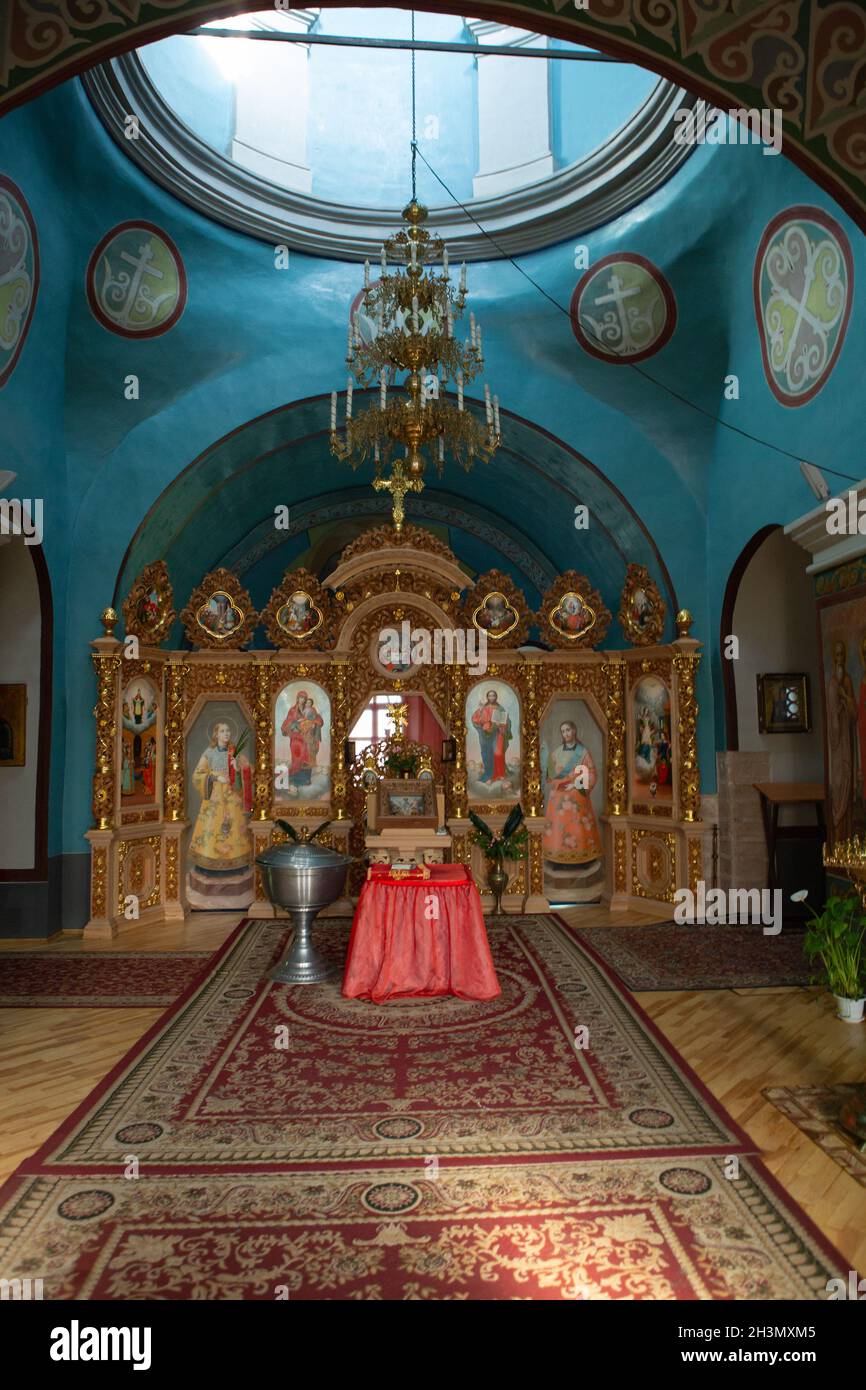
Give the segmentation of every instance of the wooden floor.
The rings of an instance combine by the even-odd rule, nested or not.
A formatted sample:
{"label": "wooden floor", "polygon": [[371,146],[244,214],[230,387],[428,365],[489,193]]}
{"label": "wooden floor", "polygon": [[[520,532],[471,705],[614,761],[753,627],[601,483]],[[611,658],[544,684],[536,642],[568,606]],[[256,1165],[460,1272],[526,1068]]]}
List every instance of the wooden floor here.
{"label": "wooden floor", "polygon": [[[761,1096],[762,1088],[773,1085],[818,1085],[866,1079],[866,1026],[847,1025],[834,1019],[832,999],[822,992],[805,989],[637,993],[638,1001],[707,1087],[756,1142],[769,1169],[855,1269],[866,1272],[866,1191]],[[163,1009],[2,1009],[0,1015],[0,1182],[43,1142],[158,1017]],[[241,918],[237,914],[199,913],[188,923],[133,929],[111,942],[92,942],[91,950],[216,949]],[[599,908],[580,908],[562,914],[576,926],[611,925],[637,929],[647,920],[633,914],[609,914]],[[79,938],[64,938],[45,944],[3,941],[0,950],[62,951],[88,949]]]}

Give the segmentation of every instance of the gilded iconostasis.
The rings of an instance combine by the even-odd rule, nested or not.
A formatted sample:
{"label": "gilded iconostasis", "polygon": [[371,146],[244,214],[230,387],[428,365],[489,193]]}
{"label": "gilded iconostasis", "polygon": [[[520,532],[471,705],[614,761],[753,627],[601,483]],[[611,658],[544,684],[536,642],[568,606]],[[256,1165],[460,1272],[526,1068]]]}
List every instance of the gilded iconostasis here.
{"label": "gilded iconostasis", "polygon": [[[341,551],[325,583],[303,567],[288,569],[259,614],[238,577],[224,566],[199,579],[176,620],[173,589],[165,563],[152,563],[137,577],[123,603],[123,636],[113,609],[103,615],[105,634],[91,643],[100,691],[96,714],[98,762],[94,777],[90,935],[112,935],[128,921],[131,900],[145,921],[216,909],[272,916],[254,859],[285,833],[279,822],[321,831],[321,842],[353,852],[357,864],[414,857],[420,862],[469,861],[484,883],[484,860],[473,840],[470,812],[500,826],[517,805],[527,819],[527,854],[509,863],[505,901],[514,910],[566,902],[646,903],[664,910],[678,887],[694,882],[704,861],[706,833],[700,818],[695,686],[701,652],[687,612],[677,613],[674,641],[662,641],[669,622],[665,600],[643,566],[630,566],[621,592],[619,621],[628,646],[603,647],[613,616],[588,578],[573,570],[552,579],[535,607],[511,579],[495,570],[469,577],[443,540],[421,527],[389,525],[362,532]],[[177,620],[187,639],[182,649],[167,646]]]}

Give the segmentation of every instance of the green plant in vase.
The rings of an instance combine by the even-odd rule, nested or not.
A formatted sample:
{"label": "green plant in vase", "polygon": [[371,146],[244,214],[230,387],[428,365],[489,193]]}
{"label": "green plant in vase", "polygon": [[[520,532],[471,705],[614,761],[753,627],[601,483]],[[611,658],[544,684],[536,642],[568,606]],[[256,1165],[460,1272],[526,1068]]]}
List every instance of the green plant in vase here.
{"label": "green plant in vase", "polygon": [[519,804],[512,808],[501,830],[496,832],[470,808],[469,817],[476,829],[471,838],[473,843],[477,844],[484,854],[488,864],[487,886],[493,894],[495,902],[494,915],[501,915],[501,899],[509,878],[503,861],[520,859],[525,855],[528,832],[523,824],[524,814]]}
{"label": "green plant in vase", "polygon": [[[808,960],[821,962],[823,980],[837,1000],[837,1016],[845,1021],[858,1022],[863,1019],[866,990],[866,917],[857,892],[830,896],[821,912],[817,913],[807,904],[811,917],[804,941],[804,954]],[[808,893],[804,890],[792,895],[792,901],[804,902]]]}

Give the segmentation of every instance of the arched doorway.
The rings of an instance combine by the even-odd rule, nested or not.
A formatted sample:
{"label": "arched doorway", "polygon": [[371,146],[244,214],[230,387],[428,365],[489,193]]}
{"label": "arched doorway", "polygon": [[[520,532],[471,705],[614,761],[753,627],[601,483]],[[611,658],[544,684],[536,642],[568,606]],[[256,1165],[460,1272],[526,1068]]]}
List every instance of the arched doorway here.
{"label": "arched doorway", "polygon": [[[48,869],[49,759],[50,755],[53,614],[50,580],[41,544],[26,545],[24,535],[0,535],[0,598],[4,612],[15,617],[0,628],[0,717],[11,730],[0,763],[0,883],[23,883],[47,879]],[[3,934],[18,935],[14,924],[19,910],[13,901],[14,889],[0,889],[9,909],[12,930]]]}

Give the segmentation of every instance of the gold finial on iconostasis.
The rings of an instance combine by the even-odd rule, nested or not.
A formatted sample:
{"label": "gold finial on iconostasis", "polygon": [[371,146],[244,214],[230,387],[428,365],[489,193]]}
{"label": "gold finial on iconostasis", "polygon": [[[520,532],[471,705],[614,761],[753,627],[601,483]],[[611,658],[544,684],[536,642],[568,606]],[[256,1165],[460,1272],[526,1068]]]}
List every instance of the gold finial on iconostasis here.
{"label": "gold finial on iconostasis", "polygon": [[409,710],[408,706],[404,704],[389,707],[388,716],[392,721],[394,725],[394,738],[400,742],[406,737],[406,730],[405,726],[409,715]]}
{"label": "gold finial on iconostasis", "polygon": [[683,608],[677,614],[675,620],[679,639],[687,638],[694,619],[688,610]]}
{"label": "gold finial on iconostasis", "polygon": [[100,620],[103,626],[105,637],[114,637],[114,628],[118,621],[118,615],[114,607],[108,606],[103,611],[100,616]]}

